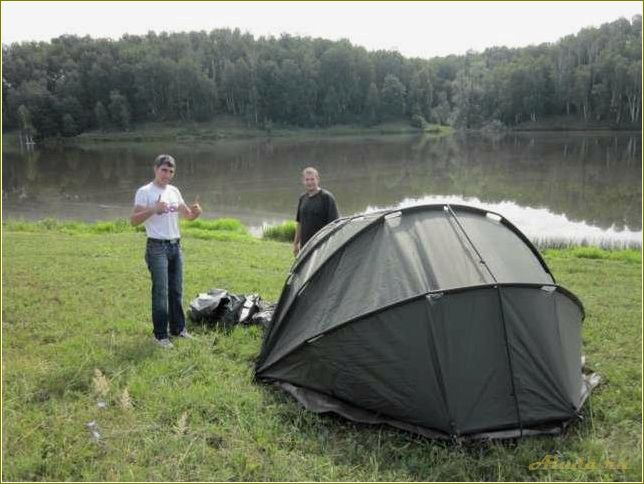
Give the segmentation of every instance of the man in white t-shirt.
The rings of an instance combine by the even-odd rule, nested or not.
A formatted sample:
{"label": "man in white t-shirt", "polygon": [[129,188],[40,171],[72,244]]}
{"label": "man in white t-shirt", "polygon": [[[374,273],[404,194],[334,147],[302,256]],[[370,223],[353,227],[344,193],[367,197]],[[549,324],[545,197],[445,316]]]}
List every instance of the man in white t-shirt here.
{"label": "man in white t-shirt", "polygon": [[152,316],[155,340],[161,347],[173,347],[169,339],[168,328],[171,335],[186,338],[191,338],[185,327],[185,320],[182,305],[182,259],[180,242],[179,219],[180,214],[189,220],[193,220],[200,216],[202,211],[197,199],[194,204],[186,205],[179,190],[169,183],[175,175],[176,163],[173,157],[163,153],[154,160],[154,180],[138,189],[136,193],[131,219],[132,225],[144,224],[147,235],[145,259],[152,278]]}

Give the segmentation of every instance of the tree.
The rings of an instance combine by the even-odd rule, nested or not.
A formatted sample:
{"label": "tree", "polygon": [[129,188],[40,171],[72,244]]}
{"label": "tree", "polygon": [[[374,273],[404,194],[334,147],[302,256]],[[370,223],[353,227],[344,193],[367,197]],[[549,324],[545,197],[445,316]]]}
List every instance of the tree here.
{"label": "tree", "polygon": [[127,99],[116,90],[110,93],[110,101],[109,108],[110,118],[113,124],[123,130],[128,130],[130,126],[130,112]]}
{"label": "tree", "polygon": [[383,87],[381,91],[382,109],[383,115],[386,117],[394,118],[403,116],[405,112],[405,100],[406,88],[396,76],[392,75],[387,75],[384,79]]}
{"label": "tree", "polygon": [[588,121],[590,114],[590,96],[592,88],[591,77],[591,69],[589,65],[580,65],[575,69],[574,76],[574,89],[573,94],[576,105],[579,107],[583,115],[584,120]]}
{"label": "tree", "polygon": [[[358,89],[358,77],[356,72],[354,63],[355,61],[351,44],[347,41],[342,41],[337,44],[326,51],[320,58],[320,85],[324,87],[326,91],[325,96],[325,113],[328,113],[330,108],[333,112],[333,122],[345,121],[351,105],[355,108],[356,103],[353,101],[355,94]],[[332,110],[327,102],[333,102]]]}
{"label": "tree", "polygon": [[18,120],[19,127],[23,121],[18,111],[21,105],[25,107],[27,111],[22,110],[22,114],[28,111],[34,137],[41,138],[54,137],[60,133],[59,114],[55,106],[55,97],[46,89],[46,80],[41,79],[37,80],[31,80],[21,83],[17,90],[12,89],[8,94],[8,104],[15,107],[14,115]]}
{"label": "tree", "polygon": [[342,100],[336,92],[333,86],[328,90],[324,100],[323,105],[323,109],[325,120],[327,125],[333,124],[339,121],[342,114]]}
{"label": "tree", "polygon": [[109,128],[110,124],[110,117],[108,111],[100,101],[97,101],[95,106],[94,111],[95,120],[96,124],[100,130],[105,131]]}
{"label": "tree", "polygon": [[408,95],[408,106],[410,106],[412,115],[416,114],[422,116],[426,119],[430,119],[433,102],[434,93],[432,77],[432,73],[428,66],[419,66],[419,70],[414,73],[411,80]]}
{"label": "tree", "polygon": [[372,82],[370,85],[365,103],[364,116],[367,125],[374,125],[379,122],[380,102],[380,96],[376,85]]}
{"label": "tree", "polygon": [[432,109],[430,120],[431,122],[436,124],[447,125],[451,112],[451,108],[445,92],[439,92],[438,97],[438,102],[436,106]]}
{"label": "tree", "polygon": [[282,115],[282,99],[285,94],[281,81],[281,75],[280,70],[276,62],[271,59],[266,61],[260,61],[258,67],[258,101],[260,116],[265,122],[272,120],[280,120]]}
{"label": "tree", "polygon": [[628,67],[628,87],[626,91],[626,104],[628,109],[630,122],[634,124],[640,122],[641,118],[642,94],[642,65],[641,60],[639,60]]}
{"label": "tree", "polygon": [[78,127],[72,116],[67,113],[63,115],[62,122],[62,135],[68,137],[74,136],[78,134]]}
{"label": "tree", "polygon": [[20,133],[21,141],[23,138],[27,141],[33,139],[35,133],[31,119],[31,114],[28,108],[24,105],[20,105],[18,109],[18,114],[20,125]]}
{"label": "tree", "polygon": [[566,115],[571,115],[571,106],[573,103],[575,58],[569,43],[573,41],[569,38],[565,38],[557,47],[557,51],[554,76],[555,84],[555,100],[558,105],[565,107],[564,111]]}
{"label": "tree", "polygon": [[[377,123],[380,119],[419,116],[434,122],[475,128],[495,120],[511,125],[548,116],[574,116],[612,126],[633,126],[641,122],[641,15],[623,19],[579,31],[554,43],[511,49],[502,47],[433,59],[406,58],[394,50],[370,52],[345,40],[335,41],[287,35],[255,38],[238,30],[220,29],[208,32],[128,34],[116,41],[64,35],[49,42],[30,42],[3,46],[2,92],[3,130],[20,129],[20,105],[29,111],[33,131],[41,137],[56,136],[97,126],[105,130],[110,124],[126,130],[133,122],[175,120],[207,120],[218,114],[232,114],[255,126],[272,121],[301,126],[347,122]],[[104,106],[97,115],[98,102]]]}

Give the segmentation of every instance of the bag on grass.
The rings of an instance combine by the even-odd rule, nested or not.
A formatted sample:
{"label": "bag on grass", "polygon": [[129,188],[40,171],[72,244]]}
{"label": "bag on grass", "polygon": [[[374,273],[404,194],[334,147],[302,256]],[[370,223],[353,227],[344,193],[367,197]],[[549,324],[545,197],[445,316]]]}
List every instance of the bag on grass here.
{"label": "bag on grass", "polygon": [[188,313],[190,320],[194,322],[203,322],[214,323],[221,315],[221,307],[223,302],[224,306],[228,300],[228,291],[221,289],[212,289],[206,293],[201,293],[194,299],[190,303]]}

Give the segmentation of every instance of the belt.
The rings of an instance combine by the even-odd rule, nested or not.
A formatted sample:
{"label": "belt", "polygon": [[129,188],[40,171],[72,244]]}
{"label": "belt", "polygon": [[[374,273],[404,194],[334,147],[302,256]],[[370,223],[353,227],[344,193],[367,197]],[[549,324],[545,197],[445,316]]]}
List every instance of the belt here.
{"label": "belt", "polygon": [[181,243],[180,242],[180,238],[174,239],[165,239],[147,238],[148,241],[156,243],[169,244],[173,245]]}

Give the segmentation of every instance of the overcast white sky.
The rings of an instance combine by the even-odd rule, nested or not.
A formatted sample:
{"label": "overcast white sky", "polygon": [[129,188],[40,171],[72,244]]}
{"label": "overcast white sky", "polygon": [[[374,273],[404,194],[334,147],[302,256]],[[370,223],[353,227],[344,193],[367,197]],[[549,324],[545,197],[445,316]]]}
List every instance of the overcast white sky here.
{"label": "overcast white sky", "polygon": [[504,2],[275,2],[271,1],[255,2],[126,2],[62,1],[30,2],[2,1],[2,44],[30,40],[46,40],[65,34],[86,35],[117,39],[125,33],[144,34],[150,30],[173,32],[222,28],[238,28],[256,35],[278,35],[282,33],[331,39],[349,38],[352,43],[370,49],[395,49],[405,56],[431,57],[465,53],[469,48],[479,51],[494,45],[518,47],[545,42],[553,42],[566,35],[576,33],[583,27],[594,26],[623,17],[628,19],[642,11],[642,3],[638,1]]}

